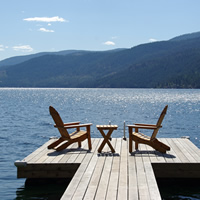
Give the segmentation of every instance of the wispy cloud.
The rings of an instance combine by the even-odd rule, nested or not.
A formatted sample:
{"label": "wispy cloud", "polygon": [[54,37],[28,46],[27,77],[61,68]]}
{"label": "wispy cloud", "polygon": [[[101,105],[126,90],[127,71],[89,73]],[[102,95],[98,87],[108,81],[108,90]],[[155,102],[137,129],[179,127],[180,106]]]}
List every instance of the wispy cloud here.
{"label": "wispy cloud", "polygon": [[113,46],[115,45],[115,43],[111,41],[107,41],[103,43],[104,45]]}
{"label": "wispy cloud", "polygon": [[16,51],[29,52],[33,51],[33,48],[29,45],[21,45],[17,46],[13,46],[12,48],[14,48],[12,49]]}
{"label": "wispy cloud", "polygon": [[156,42],[158,40],[151,38],[150,37],[149,42]]}
{"label": "wispy cloud", "polygon": [[5,49],[4,50],[4,45],[0,45],[0,51],[4,51]]}
{"label": "wispy cloud", "polygon": [[0,44],[0,51],[4,51],[4,50],[9,48],[10,47],[6,46]]}
{"label": "wispy cloud", "polygon": [[45,28],[40,28],[39,31],[44,32],[54,32],[54,30],[49,30]]}
{"label": "wispy cloud", "polygon": [[53,22],[69,22],[63,18],[59,17],[60,16],[56,16],[54,17],[39,17],[27,18],[23,19],[24,21],[35,22],[44,22],[48,23]]}
{"label": "wispy cloud", "polygon": [[114,40],[118,38],[117,36],[112,36],[111,39],[115,39]]}

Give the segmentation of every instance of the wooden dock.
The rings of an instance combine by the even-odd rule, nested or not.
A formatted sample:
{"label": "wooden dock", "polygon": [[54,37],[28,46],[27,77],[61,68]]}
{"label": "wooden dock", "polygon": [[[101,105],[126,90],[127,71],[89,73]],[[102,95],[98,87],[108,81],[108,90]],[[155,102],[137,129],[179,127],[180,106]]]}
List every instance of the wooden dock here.
{"label": "wooden dock", "polygon": [[128,151],[128,139],[124,140],[120,138],[112,138],[111,143],[115,150],[115,154],[111,153],[107,145],[103,149],[102,153],[98,153],[97,151],[103,139],[98,138],[92,138],[92,150],[88,152],[87,140],[83,142],[82,148],[78,148],[76,144],[71,145],[68,149],[58,152],[54,150],[48,150],[47,147],[54,139],[50,140],[31,154],[22,160],[15,163],[17,167],[17,174],[18,178],[72,178],[72,179],[62,197],[62,200],[77,199],[77,200],[84,199],[117,199],[121,200],[130,199],[146,199],[159,200],[161,197],[156,180],[156,178],[200,178],[200,151],[189,139],[173,138],[174,139],[164,138],[158,139],[171,147],[171,150],[165,154],[160,153],[145,145],[140,144],[139,146],[140,150],[131,154]]}

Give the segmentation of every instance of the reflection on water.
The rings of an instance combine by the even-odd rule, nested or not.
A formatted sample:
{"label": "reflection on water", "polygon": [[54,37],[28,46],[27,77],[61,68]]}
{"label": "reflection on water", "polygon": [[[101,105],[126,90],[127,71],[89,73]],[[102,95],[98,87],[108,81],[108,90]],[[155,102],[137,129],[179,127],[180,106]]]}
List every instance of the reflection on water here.
{"label": "reflection on water", "polygon": [[67,187],[70,181],[70,179],[38,179],[28,179],[25,184],[21,187],[17,189],[16,193],[16,197],[15,200],[59,200],[63,194]]}
{"label": "reflection on water", "polygon": [[160,192],[163,200],[199,200],[200,198],[200,179],[183,179],[179,178],[181,179],[159,179],[157,180],[159,187]]}

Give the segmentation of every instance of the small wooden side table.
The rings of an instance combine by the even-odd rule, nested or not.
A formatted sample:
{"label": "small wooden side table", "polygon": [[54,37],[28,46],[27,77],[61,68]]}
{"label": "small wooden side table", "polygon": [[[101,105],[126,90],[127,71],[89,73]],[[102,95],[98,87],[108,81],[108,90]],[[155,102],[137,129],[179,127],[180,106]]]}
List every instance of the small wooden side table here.
{"label": "small wooden side table", "polygon": [[[106,143],[107,143],[110,148],[113,154],[114,152],[115,154],[115,151],[110,142],[109,139],[111,136],[112,132],[118,128],[118,126],[116,125],[96,125],[97,129],[99,130],[102,135],[104,139],[100,146],[98,150],[98,151],[100,154],[102,150]],[[105,135],[104,130],[108,130],[108,133],[106,134]]]}

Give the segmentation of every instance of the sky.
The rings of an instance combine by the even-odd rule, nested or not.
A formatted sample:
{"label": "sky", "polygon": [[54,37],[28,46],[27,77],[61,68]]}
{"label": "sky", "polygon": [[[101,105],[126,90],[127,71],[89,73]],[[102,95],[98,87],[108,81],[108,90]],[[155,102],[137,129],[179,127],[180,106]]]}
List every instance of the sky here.
{"label": "sky", "polygon": [[10,57],[24,55],[34,54],[40,52],[53,52],[72,49],[81,50],[101,51],[122,48],[130,48],[141,44],[158,41],[168,40],[174,37],[181,35],[200,31],[200,0],[0,0],[0,61]]}

